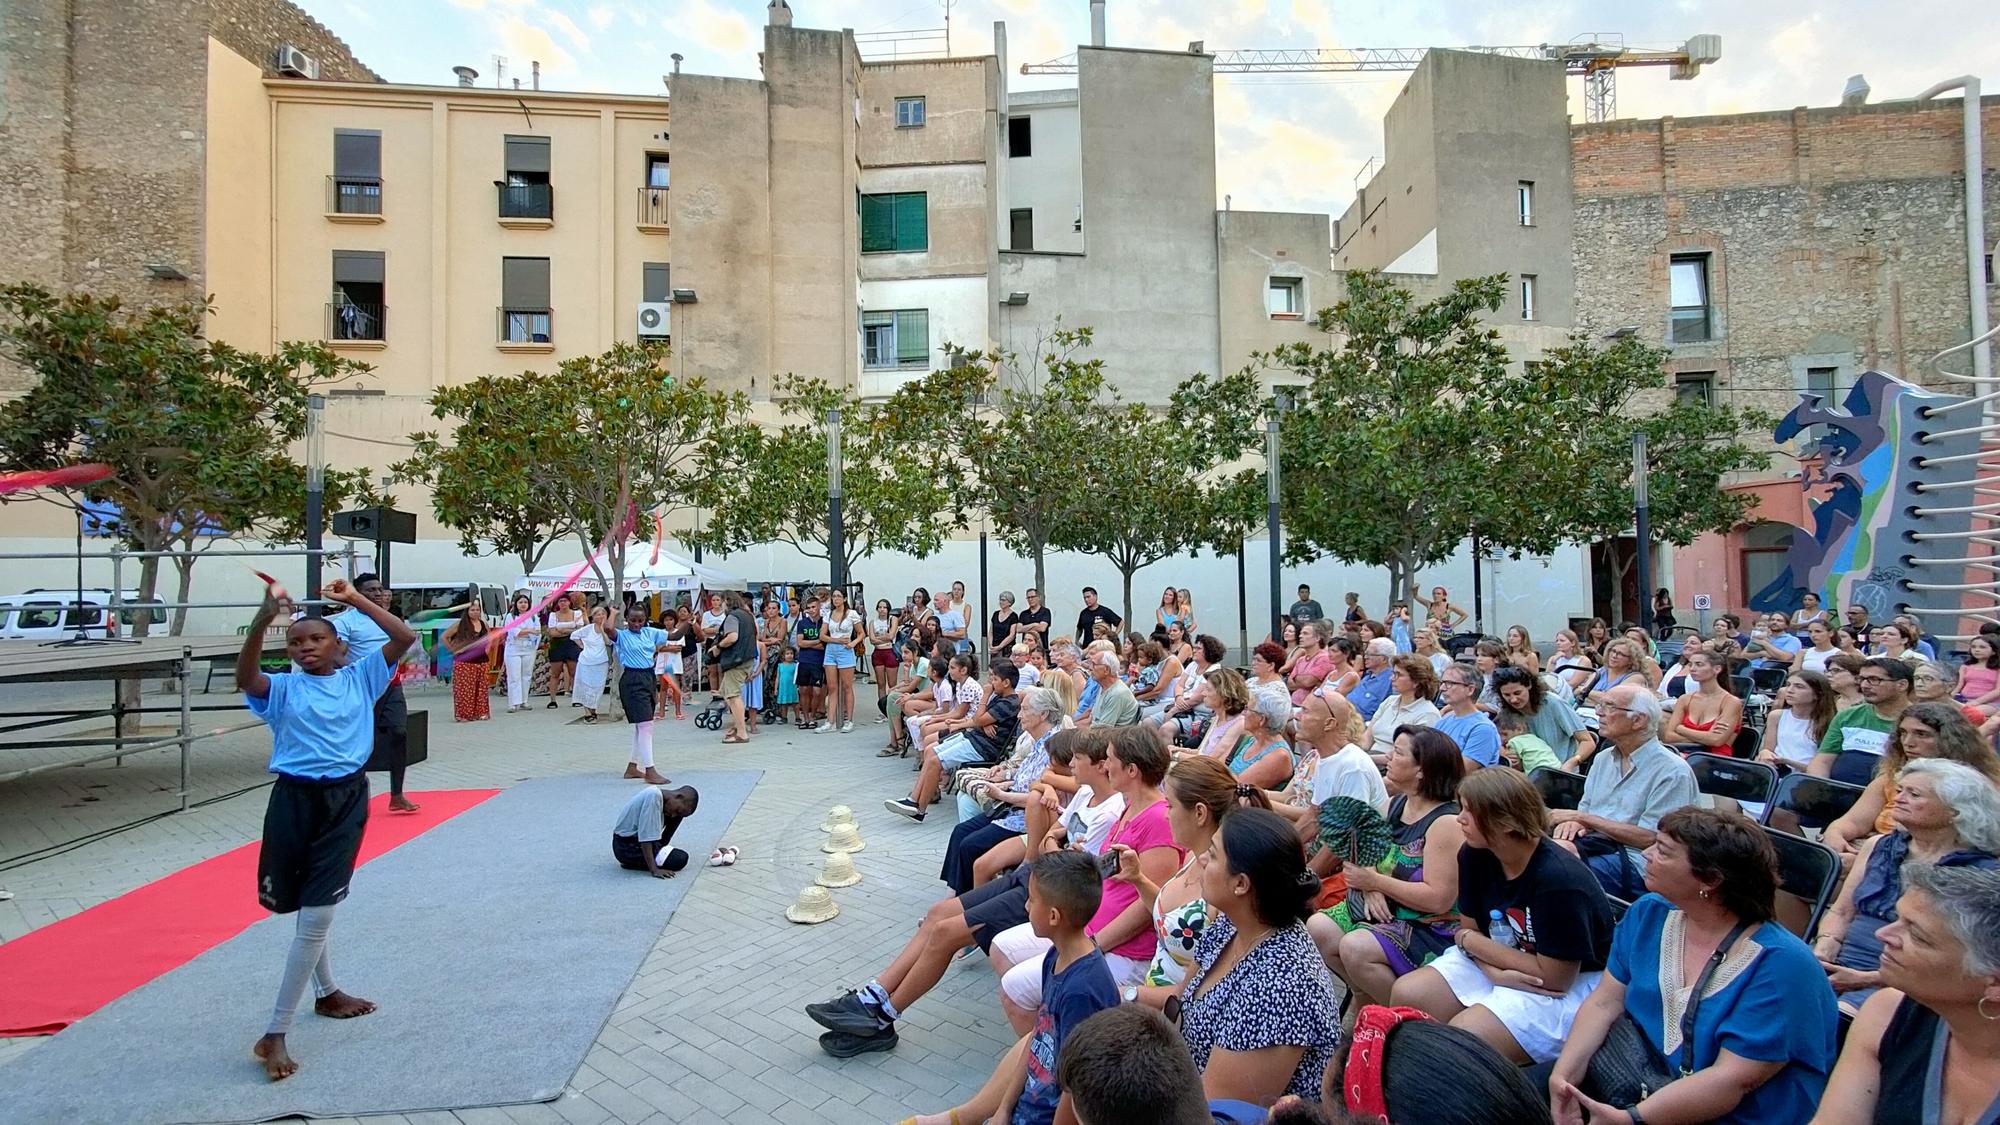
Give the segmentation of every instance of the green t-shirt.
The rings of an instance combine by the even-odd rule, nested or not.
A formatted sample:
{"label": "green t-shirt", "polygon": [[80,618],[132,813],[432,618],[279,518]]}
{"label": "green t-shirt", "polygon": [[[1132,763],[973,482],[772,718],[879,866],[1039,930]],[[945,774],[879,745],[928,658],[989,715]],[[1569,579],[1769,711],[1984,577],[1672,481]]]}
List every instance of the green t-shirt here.
{"label": "green t-shirt", "polygon": [[1091,711],[1093,726],[1104,727],[1133,725],[1138,721],[1139,706],[1131,690],[1123,684],[1114,682],[1111,687],[1102,690]]}
{"label": "green t-shirt", "polygon": [[1506,746],[1520,761],[1520,768],[1523,773],[1530,773],[1539,768],[1561,769],[1561,760],[1546,740],[1532,733],[1523,733],[1507,741]]}
{"label": "green t-shirt", "polygon": [[1819,755],[1838,755],[1829,776],[1834,780],[1864,786],[1873,778],[1897,720],[1881,717],[1872,704],[1864,703],[1838,712],[1831,722],[1819,747]]}

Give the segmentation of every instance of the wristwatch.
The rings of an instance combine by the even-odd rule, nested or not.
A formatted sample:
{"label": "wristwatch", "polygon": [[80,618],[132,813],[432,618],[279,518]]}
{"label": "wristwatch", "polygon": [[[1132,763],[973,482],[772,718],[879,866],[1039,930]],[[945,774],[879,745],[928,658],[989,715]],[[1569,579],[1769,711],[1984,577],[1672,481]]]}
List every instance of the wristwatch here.
{"label": "wristwatch", "polygon": [[1121,991],[1122,1001],[1127,1004],[1135,1003],[1138,998],[1138,987],[1135,985],[1127,985]]}

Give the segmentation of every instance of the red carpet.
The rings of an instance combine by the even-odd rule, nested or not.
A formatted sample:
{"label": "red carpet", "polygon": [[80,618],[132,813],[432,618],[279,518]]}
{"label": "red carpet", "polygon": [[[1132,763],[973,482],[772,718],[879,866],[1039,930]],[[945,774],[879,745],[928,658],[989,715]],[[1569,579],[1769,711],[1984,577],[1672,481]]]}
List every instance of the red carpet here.
{"label": "red carpet", "polygon": [[[255,898],[258,845],[255,841],[185,869],[0,946],[0,1036],[50,1035],[238,934],[267,915]],[[494,795],[499,790],[451,790],[409,794],[422,807],[416,814],[388,815],[386,793],[375,796],[357,862],[362,865]]]}

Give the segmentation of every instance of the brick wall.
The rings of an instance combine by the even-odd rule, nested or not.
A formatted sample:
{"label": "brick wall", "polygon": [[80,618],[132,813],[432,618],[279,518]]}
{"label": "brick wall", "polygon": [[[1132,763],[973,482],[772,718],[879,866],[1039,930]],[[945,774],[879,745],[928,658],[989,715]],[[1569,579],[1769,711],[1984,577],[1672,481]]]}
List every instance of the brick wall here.
{"label": "brick wall", "polygon": [[318,62],[321,80],[356,81],[381,81],[380,76],[356,59],[348,45],[319,22],[287,0],[209,0],[208,33],[243,57],[264,66],[268,74],[273,50],[280,43],[290,43]]}

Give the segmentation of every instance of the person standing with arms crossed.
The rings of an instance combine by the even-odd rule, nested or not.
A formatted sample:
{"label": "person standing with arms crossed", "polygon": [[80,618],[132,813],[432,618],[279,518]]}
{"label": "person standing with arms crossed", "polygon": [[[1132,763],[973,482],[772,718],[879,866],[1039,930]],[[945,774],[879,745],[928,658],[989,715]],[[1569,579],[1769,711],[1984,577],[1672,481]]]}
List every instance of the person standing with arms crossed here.
{"label": "person standing with arms crossed", "polygon": [[287,1052],[286,1037],[309,978],[315,987],[315,1013],[340,1020],[373,1013],[375,1004],[342,992],[333,981],[328,944],[335,906],[346,897],[367,817],[368,787],[364,768],[375,744],[375,702],[389,685],[394,668],[417,638],[410,627],[340,578],[327,585],[326,596],[366,616],[387,638],[371,658],[353,659],[331,621],[307,616],[289,625],[286,637],[287,655],[299,671],[267,673],[260,668],[266,626],[292,606],[277,588],[269,587],[236,660],[236,682],[249,710],[271,728],[273,745],[269,769],[276,776],[267,805],[258,865],[258,900],[266,910],[299,916],[269,1026],[251,1050],[272,1082],[289,1078],[299,1067]]}
{"label": "person standing with arms crossed", "polygon": [[[399,662],[394,669],[388,686],[374,704],[374,744],[389,762],[390,790],[389,810],[401,813],[417,812],[419,807],[407,799],[404,792],[407,756],[408,708],[402,685],[402,668]],[[377,657],[389,639],[388,634],[369,617],[358,612],[344,612],[330,619],[336,634],[345,645],[349,663]],[[352,585],[366,598],[385,611],[390,610],[391,594],[374,573],[358,575]]]}

